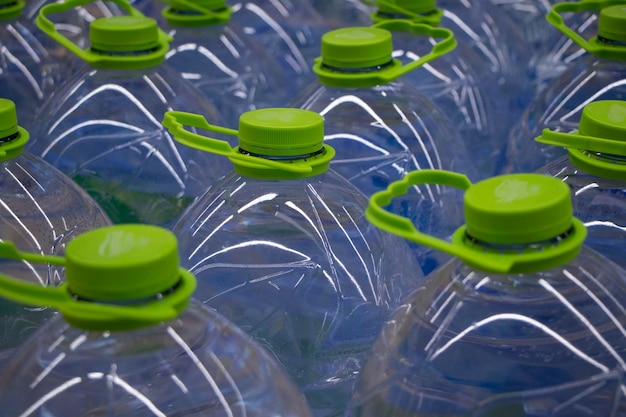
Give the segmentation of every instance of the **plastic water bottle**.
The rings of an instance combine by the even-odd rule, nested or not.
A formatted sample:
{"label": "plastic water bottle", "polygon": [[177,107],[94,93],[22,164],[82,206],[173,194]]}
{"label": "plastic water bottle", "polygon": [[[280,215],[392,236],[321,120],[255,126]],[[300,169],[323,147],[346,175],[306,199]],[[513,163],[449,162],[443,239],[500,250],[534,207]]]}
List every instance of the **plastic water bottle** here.
{"label": "plastic water bottle", "polygon": [[158,9],[150,13],[160,15],[157,21],[160,27],[173,37],[166,59],[167,63],[194,85],[219,109],[224,121],[228,125],[236,125],[240,114],[253,109],[266,106],[277,101],[285,101],[287,96],[283,88],[285,77],[276,59],[264,51],[263,47],[233,22],[232,9],[224,0],[214,0],[209,2],[196,0],[175,0],[163,8],[156,7],[154,0],[142,0],[134,4],[141,11],[149,8]]}
{"label": "plastic water bottle", "polygon": [[31,31],[29,26],[22,16],[25,3],[22,1],[0,0],[0,96],[10,99],[17,104],[20,121],[28,130],[33,127],[32,120],[36,111],[51,94],[61,81],[61,72],[59,66],[52,58]]}
{"label": "plastic water bottle", "polygon": [[321,36],[327,31],[327,26],[322,17],[313,9],[309,0],[255,0],[249,1],[243,0],[232,5],[232,21],[244,29],[245,33],[264,46],[266,52],[277,60],[285,76],[282,85],[287,100],[280,94],[269,105],[282,107],[309,83],[315,79],[315,75],[311,70],[315,59],[319,53]]}
{"label": "plastic water bottle", "polygon": [[[511,117],[507,107],[502,105],[502,96],[493,94],[492,88],[485,88],[484,80],[490,76],[480,56],[462,43],[454,49],[404,75],[402,79],[428,98],[448,116],[451,124],[457,131],[471,153],[473,159],[478,167],[479,177],[489,177],[496,172],[504,142],[500,133],[503,120]],[[405,64],[415,61],[427,55],[437,40],[427,36],[417,36],[409,31],[395,30],[393,34],[393,58]],[[432,6],[415,0],[410,6],[415,7],[410,10],[420,17],[414,20],[435,27],[440,24],[441,14],[429,14],[422,16],[418,12],[428,12]],[[388,23],[405,16],[379,12],[373,15],[376,21]]]}
{"label": "plastic water bottle", "polygon": [[87,190],[101,205],[115,223],[137,222],[170,226],[187,205],[211,182],[228,172],[230,166],[207,154],[183,147],[179,148],[160,123],[164,113],[173,107],[185,109],[204,109],[212,120],[221,120],[218,113],[199,92],[163,61],[168,50],[168,36],[158,29],[155,21],[142,15],[123,0],[115,0],[129,15],[98,19],[91,24],[91,48],[84,50],[71,43],[56,31],[46,16],[75,6],[87,4],[89,0],[72,1],[44,6],[38,23],[47,33],[88,63],[76,76],[68,80],[44,106],[38,116],[40,133],[29,149],[57,167]]}
{"label": "plastic water bottle", "polygon": [[[58,255],[64,252],[66,244],[76,236],[91,229],[109,225],[110,221],[104,213],[88,195],[68,178],[51,165],[23,149],[29,139],[29,132],[18,124],[15,105],[12,101],[0,97],[0,241],[12,240],[18,248],[44,255]],[[47,308],[32,308],[0,298],[0,368],[8,355],[29,335],[54,314]],[[65,271],[61,268],[44,264],[35,264],[25,260],[19,262],[13,261],[0,262],[0,272],[10,274],[19,279],[44,286],[56,286],[65,280]]]}
{"label": "plastic water bottle", "polygon": [[[392,182],[417,169],[448,169],[465,173],[474,178],[479,177],[474,163],[478,159],[476,152],[483,154],[485,147],[466,147],[463,139],[458,136],[446,115],[433,103],[405,82],[400,77],[452,49],[455,44],[453,35],[449,30],[398,20],[383,22],[374,28],[346,28],[328,32],[322,39],[322,56],[314,67],[319,80],[311,85],[289,106],[315,111],[325,118],[325,142],[336,148],[337,156],[332,163],[333,168],[352,183],[367,196],[384,189]],[[448,212],[441,207],[458,207],[445,200],[457,198],[443,189],[428,187],[416,187],[407,200],[396,206],[397,212],[413,219],[423,227],[439,236],[446,237],[462,224],[462,211]],[[388,30],[399,31],[408,30],[422,36],[440,40],[431,52],[405,65],[392,58],[392,33]],[[446,259],[428,247],[414,247],[414,253],[426,274]]]}
{"label": "plastic water bottle", "polygon": [[358,26],[369,26],[371,23],[371,14],[376,10],[370,1],[366,2],[359,0],[315,0],[311,3],[314,8],[323,18],[325,23],[329,29],[335,29],[343,27]]}
{"label": "plastic water bottle", "polygon": [[121,225],[102,228],[83,234],[67,245],[66,257],[44,256],[19,252],[5,241],[0,251],[3,257],[65,265],[68,281],[59,287],[45,288],[19,281],[5,275],[0,276],[2,297],[35,305],[50,305],[61,313],[25,343],[10,359],[0,377],[0,406],[4,416],[54,416],[75,417],[112,415],[121,416],[280,416],[291,417],[310,416],[305,400],[285,374],[263,349],[227,320],[190,298],[196,283],[195,276],[180,267],[175,236],[166,230],[147,225]]}
{"label": "plastic water bottle", "polygon": [[[558,2],[552,0],[490,0],[507,13],[521,30],[524,36],[526,46],[530,53],[529,77],[534,86],[534,90],[537,95],[555,78],[563,72],[575,61],[582,58],[585,54],[585,50],[576,45],[570,38],[561,34],[551,25],[546,20],[546,16],[550,11],[551,5]],[[597,34],[592,30],[596,27],[597,15],[588,12],[574,14],[568,13],[563,16],[565,23],[582,36],[589,38]]]}
{"label": "plastic water bottle", "polygon": [[[324,143],[323,119],[318,113],[296,109],[262,109],[242,114],[238,131],[210,126],[202,116],[175,112],[166,114],[164,123],[180,142],[228,156],[234,165],[234,171],[217,182],[191,205],[172,229],[179,239],[182,264],[198,277],[198,286],[195,296],[239,326],[272,352],[307,397],[315,416],[341,415],[351,394],[354,381],[366,353],[390,311],[406,293],[421,283],[422,273],[405,242],[371,227],[363,215],[368,200],[345,179],[328,167],[335,151]],[[185,131],[183,126],[192,126],[208,131],[238,135],[240,145],[232,150],[228,144]]]}
{"label": "plastic water bottle", "polygon": [[395,0],[377,0],[378,10],[373,16],[374,20],[394,18],[409,19],[452,30],[459,44],[472,51],[479,57],[472,62],[473,70],[485,77],[482,82],[487,94],[500,98],[500,106],[503,110],[501,116],[501,125],[506,126],[522,112],[526,104],[524,96],[527,66],[529,57],[521,34],[507,16],[487,1],[457,0],[415,0],[411,1]]}
{"label": "plastic water bottle", "polygon": [[586,244],[626,269],[626,251],[623,246],[623,240],[626,235],[626,173],[623,162],[626,157],[626,149],[623,138],[626,131],[626,101],[609,101],[595,101],[584,107],[578,131],[569,134],[547,130],[537,140],[543,143],[566,147],[568,154],[538,171],[558,178],[569,186],[571,191],[575,216],[583,221],[588,231]]}
{"label": "plastic water bottle", "polygon": [[[466,177],[447,172],[422,171],[409,174],[405,180],[374,196],[367,211],[368,218],[383,229],[451,253],[457,257],[429,277],[422,288],[408,296],[385,325],[360,375],[351,406],[352,415],[364,416],[536,416],[573,417],[595,415],[618,417],[624,409],[625,334],[623,324],[626,295],[626,272],[603,256],[583,245],[586,233],[584,224],[573,216],[569,188],[558,179],[536,174],[515,174],[496,177],[471,185]],[[389,200],[414,183],[436,183],[465,188],[465,211],[467,223],[456,232],[451,243],[422,234],[408,221],[383,209]]]}
{"label": "plastic water bottle", "polygon": [[[565,155],[565,148],[539,144],[533,140],[546,128],[557,131],[568,133],[577,129],[584,106],[592,101],[603,100],[620,100],[626,97],[626,89],[624,85],[626,66],[626,47],[620,43],[626,39],[626,3],[610,1],[586,1],[555,4],[547,17],[553,25],[590,54],[575,62],[536,97],[510,132],[506,151],[507,165],[506,172],[529,172],[534,171]],[[572,29],[566,26],[560,14],[574,12],[586,13],[591,11],[599,14],[597,28],[598,35],[588,41]]]}

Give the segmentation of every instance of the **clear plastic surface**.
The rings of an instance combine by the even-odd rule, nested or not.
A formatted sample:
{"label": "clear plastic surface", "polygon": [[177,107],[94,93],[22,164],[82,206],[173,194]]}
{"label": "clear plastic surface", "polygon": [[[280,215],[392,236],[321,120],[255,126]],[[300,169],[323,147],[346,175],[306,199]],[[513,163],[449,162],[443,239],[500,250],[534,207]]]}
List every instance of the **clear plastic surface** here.
{"label": "clear plastic surface", "polygon": [[371,18],[372,13],[374,13],[376,9],[372,3],[375,2],[366,2],[359,0],[313,0],[312,4],[315,9],[323,18],[326,25],[331,29],[335,29],[344,27],[365,26],[371,26],[373,22]]}
{"label": "clear plastic surface", "polygon": [[335,416],[343,413],[364,358],[387,316],[404,295],[421,284],[422,273],[405,242],[374,227],[364,217],[367,200],[344,179],[331,170],[312,178],[277,181],[248,178],[232,173],[217,183],[188,209],[173,229],[178,238],[182,264],[199,279],[195,297],[231,320],[274,354],[306,396],[315,416]]}
{"label": "clear plastic surface", "polygon": [[[429,100],[406,83],[399,81],[370,88],[337,88],[315,84],[311,85],[291,106],[319,112],[325,118],[325,141],[338,152],[330,165],[367,196],[387,188],[389,184],[402,178],[409,172],[421,169],[444,169],[463,173],[473,180],[477,179],[476,161],[463,140],[454,130],[454,124]],[[462,209],[458,195],[445,187],[425,185],[413,187],[405,198],[394,201],[392,211],[412,220],[420,230],[446,239],[464,223]],[[414,253],[426,274],[446,259],[447,256],[422,246],[414,248]]]}
{"label": "clear plastic surface", "polygon": [[170,226],[187,205],[213,182],[231,169],[230,163],[223,158],[177,144],[161,125],[164,113],[169,110],[191,111],[205,115],[207,119],[218,124],[222,123],[217,111],[203,98],[201,94],[166,64],[143,70],[109,70],[86,67],[67,82],[42,109],[38,116],[41,123],[33,141],[28,145],[33,153],[40,155],[73,179],[96,199],[115,223],[139,222],[165,226]]}
{"label": "clear plastic surface", "polygon": [[282,107],[306,87],[311,82],[317,78],[312,70],[315,58],[320,56],[322,35],[329,30],[323,19],[312,7],[308,0],[256,0],[232,3],[233,12],[232,19],[233,23],[241,27],[245,33],[264,46],[266,53],[276,59],[285,76],[282,82],[281,90],[284,95],[278,95],[267,104],[271,107]]}
{"label": "clear plastic surface", "polygon": [[583,108],[591,102],[601,100],[626,100],[626,87],[624,81],[626,77],[626,63],[600,59],[592,55],[587,55],[582,59],[576,61],[569,69],[553,80],[547,88],[543,90],[527,108],[520,119],[514,126],[509,135],[506,151],[507,162],[505,172],[533,172],[566,154],[565,148],[537,143],[534,139],[539,136],[545,128],[562,132],[570,133],[578,129]]}
{"label": "clear plastic surface", "polygon": [[583,247],[578,257],[567,265],[542,272],[529,274],[499,275],[472,270],[456,259],[431,275],[425,286],[408,297],[385,325],[361,373],[349,415],[368,416],[482,416],[543,417],[622,416],[626,411],[623,376],[626,356],[624,323],[626,318],[623,301],[626,297],[625,272],[596,252]]}
{"label": "clear plastic surface", "polygon": [[122,332],[88,332],[71,327],[58,316],[33,337],[11,359],[0,379],[0,404],[4,416],[78,417],[99,416],[151,417],[155,416],[216,417],[263,416],[306,417],[310,415],[304,399],[293,384],[267,353],[224,318],[194,302],[177,319],[144,329]]}
{"label": "clear plastic surface", "polygon": [[32,128],[35,114],[37,110],[59,85],[62,80],[61,66],[50,55],[40,42],[25,19],[20,18],[11,20],[0,20],[0,96],[11,100],[15,103],[21,125],[28,130]]}
{"label": "clear plastic surface", "polygon": [[[0,163],[0,240],[13,242],[19,250],[46,255],[62,255],[67,242],[84,232],[100,227],[110,225],[110,220],[91,198],[66,176],[44,161],[27,152],[17,157]],[[0,297],[0,367],[10,352],[55,313],[46,307],[37,308],[18,304]],[[47,286],[55,286],[64,281],[64,267],[20,261],[1,260],[0,265],[0,273],[7,274],[23,280]]]}
{"label": "clear plastic surface", "polygon": [[275,103],[287,101],[286,92],[282,89],[285,78],[283,71],[275,57],[271,56],[254,38],[245,34],[242,28],[231,22],[201,26],[188,27],[168,24],[166,19],[159,13],[162,8],[154,4],[154,0],[141,0],[134,5],[142,11],[150,7],[157,9],[150,14],[155,14],[160,28],[173,37],[166,59],[169,65],[175,69],[188,81],[198,88],[211,103],[219,110],[226,126],[234,127],[238,125],[239,116],[247,111],[270,106]]}
{"label": "clear plastic surface", "polygon": [[[450,120],[449,128],[456,131],[464,144],[469,160],[475,161],[479,178],[485,178],[493,175],[500,158],[503,141],[498,129],[502,130],[501,121],[509,117],[508,109],[500,103],[501,97],[494,95],[492,90],[486,87],[484,80],[489,76],[475,51],[460,44],[452,51],[404,75],[402,79],[433,102]],[[393,32],[394,57],[404,63],[409,63],[418,59],[430,51],[435,41],[431,38],[403,32]]]}
{"label": "clear plastic surface", "polygon": [[623,244],[626,237],[626,181],[606,179],[585,172],[575,167],[566,155],[538,171],[556,177],[567,183],[571,190],[574,215],[584,222],[588,232],[586,244],[622,267],[626,269],[626,249]]}

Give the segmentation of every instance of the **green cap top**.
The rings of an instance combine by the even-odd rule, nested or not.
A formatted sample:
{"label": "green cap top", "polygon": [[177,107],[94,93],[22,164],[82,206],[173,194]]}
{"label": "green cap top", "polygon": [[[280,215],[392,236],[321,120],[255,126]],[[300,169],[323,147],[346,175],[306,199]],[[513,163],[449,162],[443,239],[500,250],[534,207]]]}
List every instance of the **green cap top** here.
{"label": "green cap top", "polygon": [[8,99],[0,98],[0,163],[18,156],[23,152],[25,146],[29,139],[29,133],[24,129],[18,125],[16,109],[14,102]]}
{"label": "green cap top", "polygon": [[480,241],[491,244],[525,244],[539,242],[555,238],[568,231],[572,226],[572,208],[569,189],[566,184],[555,178],[533,174],[515,174],[487,179],[469,188],[464,197],[467,234]]}
{"label": "green cap top", "polygon": [[157,22],[153,19],[147,17],[131,16],[114,16],[95,20],[90,25],[90,38],[92,50],[103,52],[138,52],[151,50],[160,47],[160,42]]}
{"label": "green cap top", "polygon": [[583,109],[579,126],[579,133],[582,135],[622,141],[626,141],[626,101],[612,100],[603,100],[589,103]]}
{"label": "green cap top", "polygon": [[25,2],[21,0],[0,0],[0,21],[5,20],[9,20],[17,18],[21,16],[22,10],[25,6]]}
{"label": "green cap top", "polygon": [[417,14],[429,13],[437,9],[437,0],[387,0],[377,2],[378,11],[385,13],[398,13],[398,7]]}
{"label": "green cap top", "polygon": [[7,138],[17,133],[18,133],[18,123],[16,110],[14,102],[8,99],[0,98],[0,140]]}
{"label": "green cap top", "polygon": [[626,41],[626,5],[617,5],[615,6],[607,7],[601,10],[600,12],[598,24],[598,35],[603,38],[614,41],[619,41],[623,42]]}
{"label": "green cap top", "polygon": [[66,252],[66,273],[68,285],[71,292],[80,298],[103,301],[135,300],[157,295],[174,287],[180,278],[176,236],[167,230],[147,225],[122,225],[102,228],[79,236],[67,244]]}
{"label": "green cap top", "polygon": [[334,30],[326,33],[322,37],[321,53],[323,65],[338,68],[368,68],[386,64],[392,61],[392,55],[393,49],[391,33],[387,30],[369,27],[354,27]]}
{"label": "green cap top", "polygon": [[270,108],[250,111],[242,114],[239,120],[239,148],[252,154],[267,156],[300,156],[314,153],[322,150],[324,135],[324,122],[322,116],[315,112],[298,109],[280,108]]}

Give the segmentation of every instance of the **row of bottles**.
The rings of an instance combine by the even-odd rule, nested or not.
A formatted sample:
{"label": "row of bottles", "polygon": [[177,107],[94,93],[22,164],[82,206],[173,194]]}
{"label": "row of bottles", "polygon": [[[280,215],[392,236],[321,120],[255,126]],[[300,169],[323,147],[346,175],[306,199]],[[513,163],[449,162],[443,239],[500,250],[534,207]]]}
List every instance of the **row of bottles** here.
{"label": "row of bottles", "polygon": [[[612,262],[625,265],[620,247],[623,191],[621,162],[626,106],[619,95],[620,68],[604,72],[605,59],[619,60],[624,3],[616,0],[563,3],[552,7],[547,19],[568,36],[557,57],[537,48],[529,57],[509,18],[494,4],[452,1],[355,3],[241,3],[173,1],[165,5],[147,2],[71,0],[59,3],[8,3],[7,34],[19,33],[31,56],[39,49],[49,91],[36,87],[38,101],[19,101],[7,86],[7,100],[0,101],[0,135],[6,173],[13,163],[27,175],[3,198],[9,233],[2,235],[0,293],[6,300],[4,364],[0,366],[0,407],[12,416],[43,415],[272,415],[317,417],[369,415],[548,416],[623,415],[623,298],[625,272]],[[541,101],[547,96],[573,120],[569,125],[540,123]],[[511,125],[532,120],[542,129],[523,137]],[[582,37],[597,14],[600,35],[588,42]],[[348,9],[360,26],[344,28],[339,18]],[[35,38],[34,15],[38,26],[57,43]],[[8,87],[26,91],[15,79],[6,78]],[[542,174],[494,174],[536,170]],[[38,188],[51,203],[33,195]],[[567,78],[570,89],[557,90]]]}

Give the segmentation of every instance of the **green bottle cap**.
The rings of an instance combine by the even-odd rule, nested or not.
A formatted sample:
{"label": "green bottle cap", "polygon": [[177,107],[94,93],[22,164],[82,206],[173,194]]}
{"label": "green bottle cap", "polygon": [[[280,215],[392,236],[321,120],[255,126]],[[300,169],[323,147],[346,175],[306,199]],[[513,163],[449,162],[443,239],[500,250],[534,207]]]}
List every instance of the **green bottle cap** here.
{"label": "green bottle cap", "polygon": [[626,141],[626,101],[614,100],[602,100],[587,104],[583,109],[579,126],[579,134],[587,136],[623,141]]}
{"label": "green bottle cap", "polygon": [[578,131],[570,133],[558,132],[546,129],[535,140],[541,143],[567,148],[570,160],[576,167],[586,172],[603,178],[619,180],[626,180],[626,137],[626,101],[616,100],[602,100],[589,103],[583,109]]}
{"label": "green bottle cap", "polygon": [[355,69],[370,68],[386,64],[392,61],[392,55],[393,49],[391,33],[386,30],[369,27],[353,27],[334,30],[323,35],[321,48],[322,64],[333,68],[350,69]]}
{"label": "green bottle cap", "polygon": [[232,9],[226,4],[225,0],[171,0],[168,6],[162,12],[163,17],[165,17],[169,24],[175,26],[208,26],[228,22],[231,17]]}
{"label": "green bottle cap", "polygon": [[239,149],[251,154],[271,157],[278,156],[298,156],[313,154],[320,151],[323,147],[324,133],[324,122],[322,116],[315,112],[296,109],[280,108],[282,109],[271,108],[250,111],[242,114],[239,120]]}
{"label": "green bottle cap", "polygon": [[617,5],[615,6],[607,7],[601,10],[598,23],[598,35],[603,38],[614,41],[626,42],[626,5]]}
{"label": "green bottle cap", "polygon": [[0,0],[0,21],[9,20],[15,19],[21,16],[23,8],[25,7],[25,2],[21,0]]}
{"label": "green bottle cap", "polygon": [[572,208],[569,189],[566,184],[552,177],[529,174],[514,174],[505,176],[495,177],[482,181],[469,188],[464,197],[466,225],[468,234],[479,241],[491,244],[524,244],[540,242],[558,237],[568,231],[572,224]]}
{"label": "green bottle cap", "polygon": [[29,135],[27,131],[18,125],[16,109],[14,102],[8,99],[0,98],[0,162],[14,158],[20,155],[23,151],[25,145],[29,139]]}
{"label": "green bottle cap", "polygon": [[[424,169],[409,173],[401,180],[394,182],[384,191],[376,193],[371,197],[366,216],[375,226],[422,245],[454,255],[469,265],[480,270],[498,273],[521,273],[547,270],[567,263],[576,257],[586,236],[586,229],[583,223],[572,216],[572,208],[568,185],[555,178],[537,174],[516,174],[494,177],[473,185],[462,174],[446,171]],[[411,220],[385,210],[394,198],[406,194],[411,187],[420,184],[438,184],[466,190],[464,200],[466,224],[453,233],[451,242],[419,231]]]}
{"label": "green bottle cap", "polygon": [[90,24],[90,38],[92,50],[100,52],[139,52],[148,51],[159,47],[159,35],[157,23],[154,19],[136,16],[114,16],[105,18],[97,19]]}
{"label": "green bottle cap", "polygon": [[382,1],[378,0],[376,4],[379,12],[397,14],[400,8],[415,14],[424,14],[432,12],[437,9],[437,0],[388,0]]}
{"label": "green bottle cap", "polygon": [[180,278],[176,236],[167,230],[147,225],[122,225],[102,228],[79,236],[67,244],[66,252],[66,275],[69,289],[79,298],[100,301],[114,301],[135,300],[150,297],[173,288]]}

